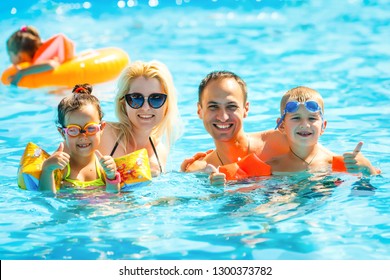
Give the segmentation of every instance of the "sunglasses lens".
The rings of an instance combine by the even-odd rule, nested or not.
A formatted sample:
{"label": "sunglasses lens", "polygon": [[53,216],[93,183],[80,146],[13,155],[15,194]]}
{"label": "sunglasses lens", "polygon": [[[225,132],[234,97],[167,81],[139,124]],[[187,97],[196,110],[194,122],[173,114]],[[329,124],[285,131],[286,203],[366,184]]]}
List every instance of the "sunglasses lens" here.
{"label": "sunglasses lens", "polygon": [[314,112],[312,113],[317,112],[321,110],[320,107],[317,102],[313,101],[307,101],[305,104],[306,107],[308,111],[312,112]]}
{"label": "sunglasses lens", "polygon": [[164,105],[165,102],[167,98],[167,95],[165,94],[161,94],[157,93],[159,94],[151,94],[148,98],[148,102],[151,107],[155,109],[157,109]]}
{"label": "sunglasses lens", "polygon": [[136,109],[141,108],[144,102],[144,97],[140,94],[127,94],[125,97],[127,104],[132,108]]}

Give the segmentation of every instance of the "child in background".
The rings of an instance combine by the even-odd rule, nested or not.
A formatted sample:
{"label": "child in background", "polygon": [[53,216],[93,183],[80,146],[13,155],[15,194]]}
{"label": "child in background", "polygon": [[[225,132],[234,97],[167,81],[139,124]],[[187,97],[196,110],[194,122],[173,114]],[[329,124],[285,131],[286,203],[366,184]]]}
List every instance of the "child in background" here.
{"label": "child in background", "polygon": [[[276,158],[266,163],[272,166],[272,173],[281,172],[297,172],[307,170],[313,172],[324,172],[332,170],[333,157],[336,155],[325,148],[318,143],[319,137],[324,133],[327,122],[324,118],[324,102],[321,95],[316,91],[307,87],[300,86],[289,90],[282,98],[280,106],[281,113],[281,117],[277,119],[277,124],[276,128],[285,135],[289,144],[289,152],[285,155]],[[363,143],[359,142],[354,151],[343,155],[348,171],[355,173],[362,173],[365,175],[372,175],[377,174],[377,170],[371,165],[370,161],[363,157],[360,152]],[[358,156],[360,159],[360,164],[356,164]]]}
{"label": "child in background", "polygon": [[102,119],[103,115],[99,100],[91,94],[93,88],[88,84],[76,85],[73,90],[73,95],[62,99],[58,106],[58,116],[57,123],[58,129],[64,140],[56,151],[43,163],[39,186],[40,190],[57,192],[54,171],[58,169],[62,170],[61,174],[62,181],[61,186],[67,186],[79,188],[106,186],[106,190],[110,192],[118,192],[120,188],[120,176],[117,171],[115,162],[111,156],[103,156],[97,149],[100,143],[102,133],[106,124]]}
{"label": "child in background", "polygon": [[31,63],[31,66],[19,70],[15,75],[11,77],[11,84],[17,85],[21,78],[26,75],[44,72],[54,69],[57,66],[73,58],[74,56],[74,43],[62,34],[57,34],[43,43],[37,30],[37,29],[31,26],[22,26],[19,30],[15,31],[9,38],[6,43],[7,48],[7,52],[13,65],[17,65],[24,62]]}

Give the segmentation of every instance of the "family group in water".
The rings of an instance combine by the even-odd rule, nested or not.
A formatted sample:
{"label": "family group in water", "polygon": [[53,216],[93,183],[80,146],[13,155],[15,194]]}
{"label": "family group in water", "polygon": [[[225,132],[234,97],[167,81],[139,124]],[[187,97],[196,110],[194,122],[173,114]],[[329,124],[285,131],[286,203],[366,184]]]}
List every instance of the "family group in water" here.
{"label": "family group in water", "polygon": [[[70,95],[62,99],[58,106],[56,123],[58,131],[63,139],[56,151],[43,163],[39,186],[40,190],[56,192],[55,172],[61,171],[62,186],[104,186],[108,192],[119,192],[121,180],[114,159],[143,148],[148,152],[152,175],[157,176],[164,172],[170,149],[181,133],[181,127],[176,92],[171,73],[165,65],[158,61],[136,61],[126,67],[119,78],[115,100],[115,111],[118,122],[105,122],[99,99],[92,94],[92,86],[88,84],[75,85]],[[213,71],[205,76],[199,85],[198,94],[197,114],[214,141],[215,149],[198,153],[184,160],[180,167],[182,172],[205,172],[210,174],[209,178],[212,185],[224,185],[231,176],[224,167],[238,163],[238,167],[233,172],[240,173],[240,164],[242,160],[252,157],[250,169],[254,170],[266,167],[270,174],[305,172],[318,173],[331,172],[335,160],[341,161],[346,172],[373,175],[380,173],[360,151],[363,143],[359,142],[354,150],[338,156],[317,142],[327,127],[324,111],[324,100],[316,90],[303,86],[292,88],[283,95],[280,102],[280,116],[276,121],[275,129],[248,133],[244,131],[243,122],[249,112],[249,103],[246,83],[241,77],[231,71]],[[44,62],[37,60],[37,52],[45,43],[39,42],[34,51],[20,47],[27,44],[20,38],[29,36],[31,27],[26,27],[13,34],[7,42],[7,50],[12,62],[16,64],[26,61],[33,62],[32,70],[26,69],[14,79],[18,80],[25,74],[46,71],[48,66],[55,67],[50,56],[46,55]],[[71,50],[69,43],[57,42],[60,47],[51,57],[60,58],[59,63],[65,60],[67,51]],[[68,39],[63,36],[51,41]]]}

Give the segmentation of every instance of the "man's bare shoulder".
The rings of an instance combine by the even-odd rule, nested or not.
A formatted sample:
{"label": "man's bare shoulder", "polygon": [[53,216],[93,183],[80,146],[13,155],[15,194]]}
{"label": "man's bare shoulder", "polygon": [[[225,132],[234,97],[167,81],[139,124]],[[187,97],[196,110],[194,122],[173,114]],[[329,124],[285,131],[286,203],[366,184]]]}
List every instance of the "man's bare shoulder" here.
{"label": "man's bare shoulder", "polygon": [[266,131],[255,132],[248,134],[252,137],[257,138],[255,139],[260,139],[264,141],[270,140],[274,139],[279,138],[281,139],[285,137],[282,133],[277,130],[264,130]]}

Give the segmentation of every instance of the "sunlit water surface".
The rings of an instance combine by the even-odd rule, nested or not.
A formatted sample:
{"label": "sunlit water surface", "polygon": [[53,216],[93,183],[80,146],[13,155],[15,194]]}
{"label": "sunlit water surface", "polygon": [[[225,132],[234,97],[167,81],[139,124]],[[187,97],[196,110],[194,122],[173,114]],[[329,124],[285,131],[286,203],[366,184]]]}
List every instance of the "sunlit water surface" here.
{"label": "sunlit water surface", "polygon": [[[167,64],[172,72],[179,95],[179,106],[185,125],[184,134],[173,148],[168,165],[169,172],[156,179],[148,186],[118,195],[95,192],[62,192],[56,196],[20,190],[16,183],[18,164],[26,144],[31,140],[50,152],[54,151],[61,139],[54,126],[55,109],[58,103],[69,91],[54,94],[52,89],[31,90],[0,86],[0,190],[0,259],[390,259],[390,212],[389,147],[390,5],[388,1],[249,1],[200,1],[168,1],[155,7],[144,5],[120,8],[121,1],[104,1],[104,5],[92,2],[82,5],[76,2],[25,1],[19,4],[0,3],[1,25],[0,41],[4,42],[15,29],[26,23],[38,27],[44,39],[61,31],[76,42],[78,51],[113,46],[125,49],[133,61],[157,59]],[[222,69],[230,70],[242,76],[248,82],[250,113],[244,124],[247,132],[274,128],[280,96],[288,89],[300,85],[313,87],[322,93],[326,102],[325,114],[329,124],[320,142],[337,153],[351,151],[359,140],[364,140],[363,152],[383,172],[382,176],[362,179],[348,174],[334,174],[324,177],[304,176],[265,178],[223,188],[210,186],[206,176],[178,173],[183,158],[214,147],[196,114],[197,88],[200,81],[209,71]],[[94,92],[101,99],[106,120],[115,120],[113,101],[116,83],[112,81],[95,87]],[[4,43],[0,45],[0,68],[5,69],[9,64]]]}

